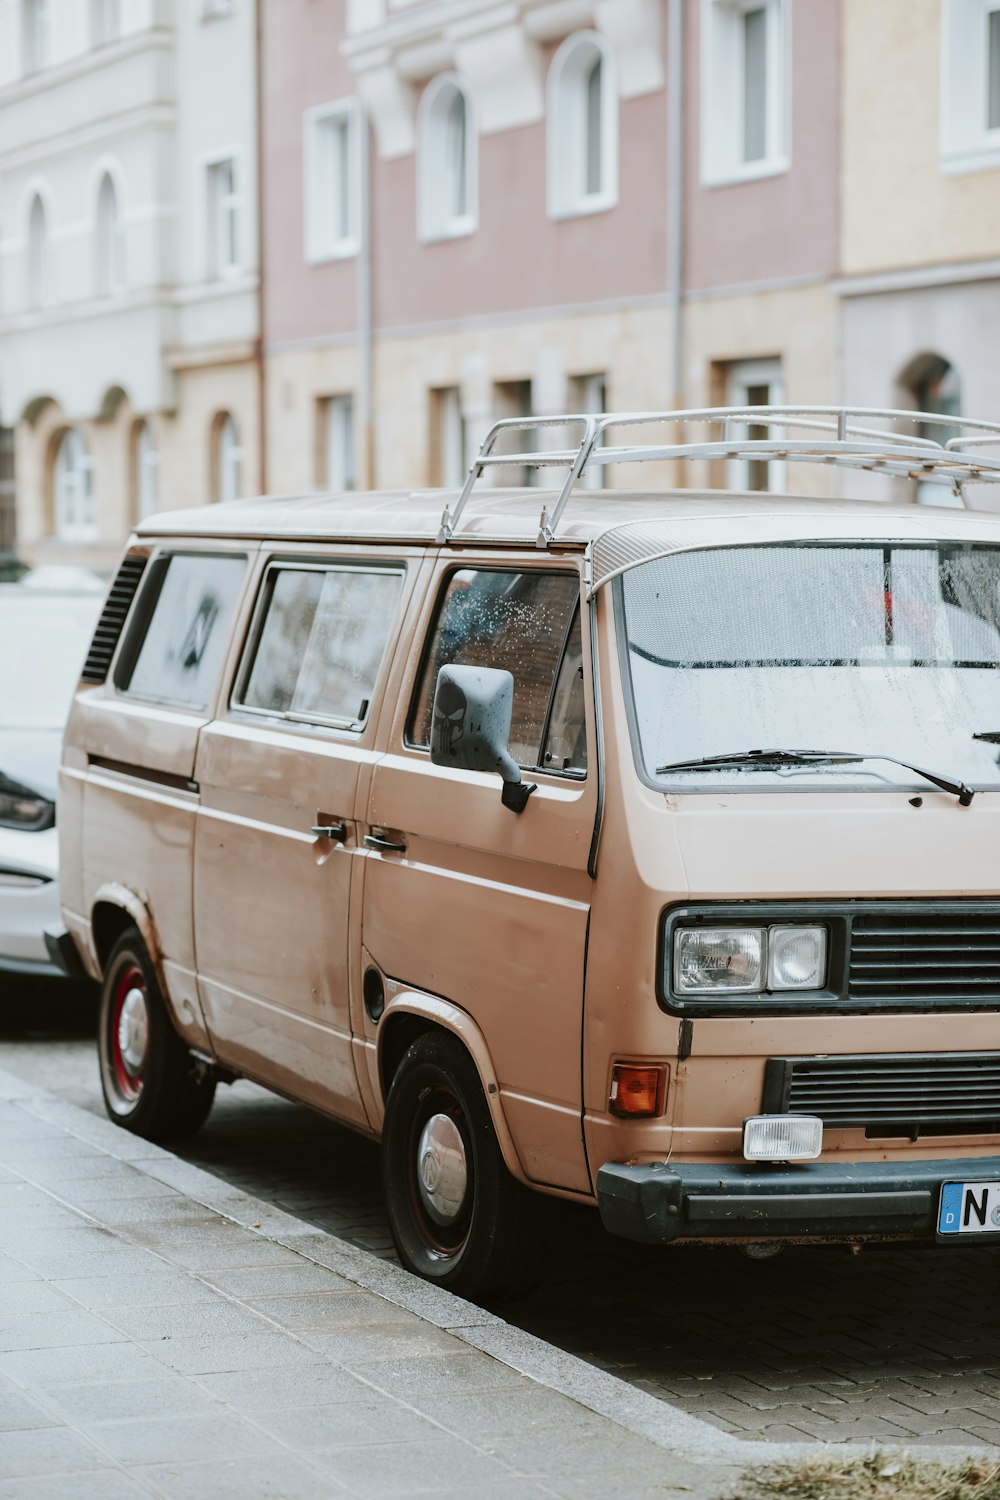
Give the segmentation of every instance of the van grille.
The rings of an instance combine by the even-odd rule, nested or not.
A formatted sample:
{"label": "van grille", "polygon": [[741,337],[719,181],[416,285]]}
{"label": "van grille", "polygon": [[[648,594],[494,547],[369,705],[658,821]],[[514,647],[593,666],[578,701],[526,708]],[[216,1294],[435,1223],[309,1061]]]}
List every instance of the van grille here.
{"label": "van grille", "polygon": [[1000,1132],[1000,1053],[912,1053],[768,1059],[765,1086],[765,1112],[813,1114],[830,1126],[863,1127],[869,1136],[910,1136]]}
{"label": "van grille", "polygon": [[122,561],[97,624],[95,633],[81,675],[83,681],[98,684],[105,682],[117,644],[147,561],[145,556],[128,555]]}
{"label": "van grille", "polygon": [[857,914],[852,921],[848,984],[850,999],[869,999],[890,996],[896,999],[1000,999],[1000,911],[939,910],[913,913],[900,912]]}

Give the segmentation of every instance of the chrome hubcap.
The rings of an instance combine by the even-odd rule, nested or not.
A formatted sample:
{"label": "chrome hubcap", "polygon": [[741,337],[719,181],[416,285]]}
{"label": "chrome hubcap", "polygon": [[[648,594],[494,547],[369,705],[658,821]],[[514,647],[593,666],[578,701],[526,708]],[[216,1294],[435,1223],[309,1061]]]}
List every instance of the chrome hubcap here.
{"label": "chrome hubcap", "polygon": [[438,1113],[429,1118],[422,1130],[418,1148],[418,1187],[423,1204],[432,1221],[442,1226],[450,1224],[456,1219],[462,1207],[468,1182],[468,1168],[464,1143],[458,1127],[448,1114]]}
{"label": "chrome hubcap", "polygon": [[141,989],[136,987],[129,990],[122,1003],[118,1023],[118,1045],[121,1059],[129,1073],[135,1076],[141,1072],[145,1059],[148,1035],[148,1015],[145,995]]}

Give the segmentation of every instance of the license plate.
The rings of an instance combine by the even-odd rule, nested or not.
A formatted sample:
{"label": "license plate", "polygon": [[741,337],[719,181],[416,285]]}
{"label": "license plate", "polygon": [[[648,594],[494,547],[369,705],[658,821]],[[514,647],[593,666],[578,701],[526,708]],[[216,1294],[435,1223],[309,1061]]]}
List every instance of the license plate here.
{"label": "license plate", "polygon": [[983,1182],[943,1183],[941,1190],[937,1229],[939,1239],[972,1234],[987,1234],[1000,1235],[1000,1182]]}

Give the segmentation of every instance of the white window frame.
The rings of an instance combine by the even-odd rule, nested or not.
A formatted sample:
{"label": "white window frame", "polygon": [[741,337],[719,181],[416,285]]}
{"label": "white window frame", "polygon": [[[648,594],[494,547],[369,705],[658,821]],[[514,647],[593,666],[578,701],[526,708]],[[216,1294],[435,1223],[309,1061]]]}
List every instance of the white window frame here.
{"label": "white window frame", "polygon": [[[767,405],[774,406],[785,404],[784,372],[781,357],[772,357],[733,361],[728,365],[726,373],[726,405],[743,408],[749,405],[748,394],[749,388],[767,384],[771,390]],[[750,465],[754,460],[743,458],[728,461],[728,483],[731,489],[749,490]],[[767,468],[768,489],[759,493],[785,493],[786,465],[781,461],[771,461]],[[753,422],[749,420],[744,427],[734,423],[734,436],[746,439]],[[769,429],[769,437],[780,439],[787,430],[774,427]]]}
{"label": "white window frame", "polygon": [[[310,265],[357,256],[360,245],[360,134],[358,102],[353,98],[311,108],[303,115],[303,150],[304,186],[303,198],[305,259]],[[338,196],[340,163],[333,136],[343,129],[346,140],[344,158],[348,178],[345,195],[346,223],[338,225],[336,207],[332,200]]]}
{"label": "white window frame", "polygon": [[52,36],[51,31],[50,0],[21,0],[21,59],[23,76],[31,76],[42,71],[50,65]]}
{"label": "white window frame", "polygon": [[[549,68],[547,91],[547,205],[549,217],[557,219],[607,211],[618,203],[618,83],[615,56],[605,39],[595,32],[585,31],[573,34],[560,45]],[[588,110],[587,81],[591,65],[599,57],[601,62],[600,189],[589,193],[586,183]]]}
{"label": "white window frame", "polygon": [[343,392],[325,398],[321,401],[323,486],[326,490],[337,493],[356,490],[357,485],[357,465],[355,431],[355,405],[353,392]]}
{"label": "white window frame", "polygon": [[[227,148],[202,159],[202,197],[204,216],[204,261],[207,280],[222,280],[242,274],[244,249],[242,165],[240,152],[234,148]],[[233,213],[233,262],[223,261],[219,252],[224,237],[220,232],[226,212]],[[221,193],[218,187],[221,171],[229,165],[232,169],[233,188]]]}
{"label": "white window frame", "polygon": [[941,15],[940,136],[939,145],[941,170],[949,175],[1000,167],[1000,126],[990,129],[988,123],[989,81],[989,20],[991,13],[1000,10],[1000,0],[942,0]]}
{"label": "white window frame", "polygon": [[89,543],[98,537],[96,500],[93,482],[94,463],[86,439],[78,428],[72,427],[63,430],[56,451],[53,476],[54,486],[54,519],[56,536],[61,540],[72,543]]}
{"label": "white window frame", "polygon": [[[790,164],[791,118],[791,6],[787,0],[700,0],[700,136],[701,182],[708,187],[759,179],[788,171]],[[750,161],[745,160],[743,22],[747,12],[765,10],[767,74],[764,156]]]}
{"label": "white window frame", "polygon": [[469,465],[467,424],[460,385],[436,388],[433,393],[436,425],[437,464],[441,488],[461,489],[467,476]]}
{"label": "white window frame", "polygon": [[141,419],[135,428],[134,447],[136,514],[140,522],[158,511],[158,494],[159,454],[151,422],[147,419]]}
{"label": "white window frame", "polygon": [[[100,176],[95,207],[94,230],[95,275],[94,280],[96,294],[101,297],[121,296],[127,286],[125,227],[118,184],[110,171],[105,170]],[[109,216],[106,188],[110,188],[111,212]]]}
{"label": "white window frame", "polygon": [[[455,73],[441,73],[428,84],[422,96],[418,112],[418,153],[417,166],[418,188],[418,234],[422,242],[433,242],[471,235],[478,227],[478,132],[471,94],[467,84]],[[465,213],[455,214],[450,209],[451,184],[448,180],[448,109],[456,91],[462,95],[465,108]]]}
{"label": "white window frame", "polygon": [[228,410],[218,414],[215,420],[215,462],[214,489],[216,498],[221,502],[242,498],[242,471],[243,451],[234,417]]}

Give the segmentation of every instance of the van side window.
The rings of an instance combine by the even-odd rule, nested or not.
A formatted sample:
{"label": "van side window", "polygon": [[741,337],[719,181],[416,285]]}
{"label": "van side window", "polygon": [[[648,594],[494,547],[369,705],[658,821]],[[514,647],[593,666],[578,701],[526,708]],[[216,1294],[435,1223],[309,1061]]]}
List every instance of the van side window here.
{"label": "van side window", "polygon": [[522,767],[564,768],[557,763],[565,758],[562,741],[555,749],[550,763],[541,761],[542,746],[552,717],[553,689],[579,599],[579,580],[577,574],[465,569],[454,571],[446,581],[410,721],[410,743],[424,748],[429,745],[434,692],[440,666],[447,664],[481,666],[509,670],[514,678],[514,699],[510,745],[511,754]]}
{"label": "van side window", "polygon": [[271,569],[266,580],[262,623],[248,671],[235,701],[239,705],[259,712],[307,721],[328,722],[340,727],[360,727],[365,720],[399,600],[403,576],[400,570],[279,566]]}
{"label": "van side window", "polygon": [[121,667],[116,673],[116,686],[130,696],[198,711],[206,710],[216,687],[229,634],[230,623],[242,589],[247,564],[244,555],[161,554],[147,570],[147,580],[137,603],[136,628],[142,639],[126,640]]}

